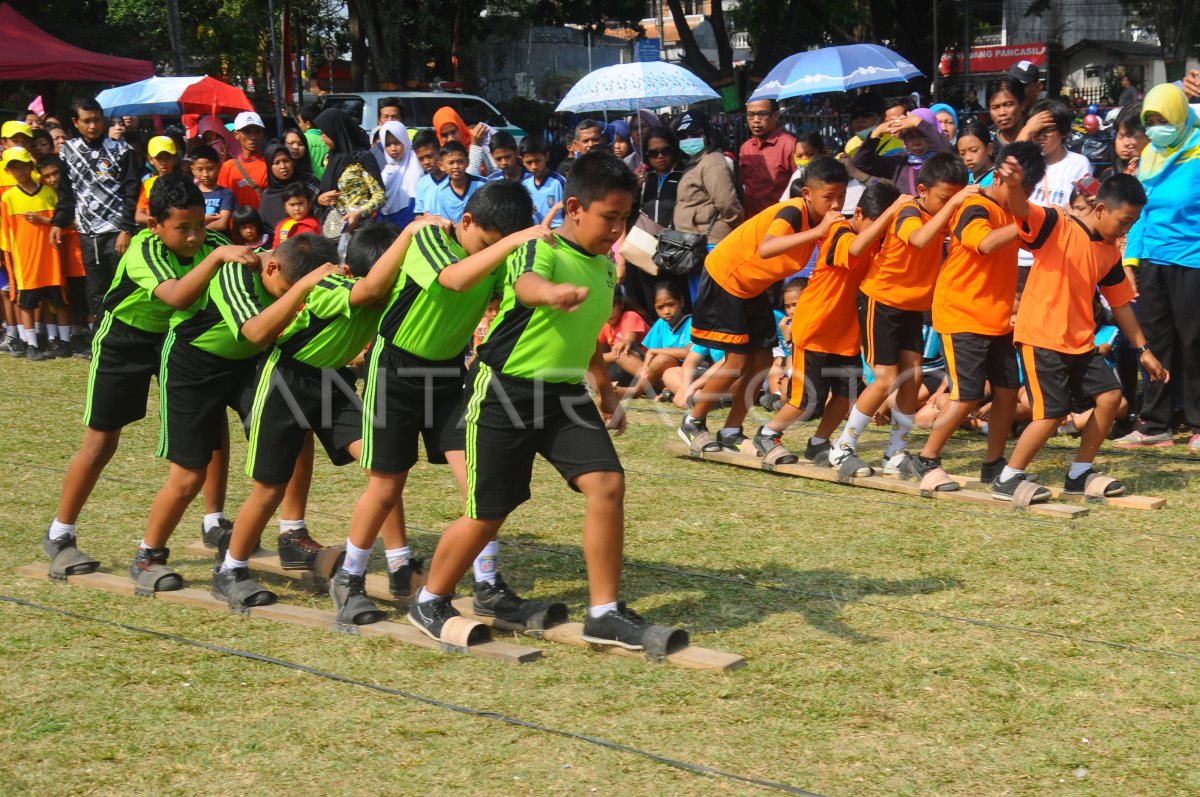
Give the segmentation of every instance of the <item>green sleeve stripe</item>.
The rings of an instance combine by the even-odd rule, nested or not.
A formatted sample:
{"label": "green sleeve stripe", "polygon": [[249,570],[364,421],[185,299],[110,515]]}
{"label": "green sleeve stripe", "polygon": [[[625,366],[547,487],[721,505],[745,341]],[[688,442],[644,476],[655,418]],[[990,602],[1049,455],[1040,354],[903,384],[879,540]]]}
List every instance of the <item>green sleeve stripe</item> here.
{"label": "green sleeve stripe", "polygon": [[227,265],[222,269],[221,282],[221,288],[226,303],[229,308],[239,330],[242,325],[256,314],[252,305],[248,300],[242,267],[235,265]]}
{"label": "green sleeve stripe", "polygon": [[437,249],[441,251],[448,265],[458,262],[459,258],[453,254],[447,245],[445,234],[439,230],[431,227],[431,239]]}
{"label": "green sleeve stripe", "polygon": [[168,262],[164,262],[163,247],[160,239],[155,236],[149,236],[143,243],[142,251],[143,261],[150,272],[160,284],[176,277]]}
{"label": "green sleeve stripe", "polygon": [[533,272],[536,260],[536,246],[534,241],[530,241],[525,244],[524,263],[521,274]]}
{"label": "green sleeve stripe", "polygon": [[224,235],[214,230],[208,230],[206,236],[205,245],[214,249],[220,246],[230,245],[231,241]]}
{"label": "green sleeve stripe", "polygon": [[424,258],[431,266],[434,272],[438,273],[450,263],[440,257],[432,241],[428,240],[433,234],[433,226],[427,226],[419,231],[416,237],[416,241],[420,252]]}

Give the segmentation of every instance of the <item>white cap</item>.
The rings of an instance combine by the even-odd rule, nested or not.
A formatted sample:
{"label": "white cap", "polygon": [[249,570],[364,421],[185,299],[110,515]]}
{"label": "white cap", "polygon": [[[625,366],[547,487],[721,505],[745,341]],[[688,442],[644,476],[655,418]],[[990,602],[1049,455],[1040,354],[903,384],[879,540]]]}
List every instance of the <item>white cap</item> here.
{"label": "white cap", "polygon": [[261,128],[265,127],[260,115],[252,111],[240,112],[235,118],[233,125],[233,130],[237,131],[249,126],[257,126]]}

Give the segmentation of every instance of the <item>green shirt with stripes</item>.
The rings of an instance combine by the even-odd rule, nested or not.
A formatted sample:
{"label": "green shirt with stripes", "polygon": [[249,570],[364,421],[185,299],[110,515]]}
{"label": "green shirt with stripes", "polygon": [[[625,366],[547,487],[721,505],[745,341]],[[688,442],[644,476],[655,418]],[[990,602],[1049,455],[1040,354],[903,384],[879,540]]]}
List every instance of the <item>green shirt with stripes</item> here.
{"label": "green shirt with stripes", "polygon": [[277,339],[276,348],[281,354],[315,368],[326,369],[342,368],[359,354],[376,334],[383,311],[379,308],[352,307],[350,303],[351,291],[357,279],[334,274],[326,277],[310,290],[298,315]]}
{"label": "green shirt with stripes", "polygon": [[103,300],[103,309],[114,317],[128,325],[147,332],[165,334],[176,310],[156,297],[153,292],[164,282],[180,279],[217,247],[230,244],[225,237],[211,230],[207,231],[202,247],[192,259],[182,259],[164,245],[161,239],[149,230],[142,230],[133,237],[128,248],[120,261],[112,283]]}
{"label": "green shirt with stripes", "polygon": [[[611,313],[616,280],[615,263],[606,255],[591,255],[573,242],[557,235],[555,247],[538,240],[527,242],[508,257],[501,307],[477,353],[480,360],[499,373],[524,379],[561,383],[581,383],[596,349],[598,336]],[[565,283],[587,288],[589,293],[583,303],[572,312],[564,312],[547,306],[527,307],[516,298],[515,282],[525,273],[534,273],[553,283]]]}
{"label": "green shirt with stripes", "polygon": [[499,289],[504,270],[502,265],[478,284],[464,292],[456,292],[442,286],[438,280],[439,272],[468,256],[453,234],[431,224],[421,228],[413,238],[379,326],[379,334],[386,341],[402,350],[419,358],[432,361],[445,361],[463,354],[493,292]]}
{"label": "green shirt with stripes", "polygon": [[263,349],[242,336],[241,327],[275,300],[264,288],[258,271],[240,263],[230,262],[223,265],[211,281],[205,294],[188,310],[179,312],[171,319],[172,331],[177,341],[185,342],[208,353],[231,360],[244,360],[257,356]]}

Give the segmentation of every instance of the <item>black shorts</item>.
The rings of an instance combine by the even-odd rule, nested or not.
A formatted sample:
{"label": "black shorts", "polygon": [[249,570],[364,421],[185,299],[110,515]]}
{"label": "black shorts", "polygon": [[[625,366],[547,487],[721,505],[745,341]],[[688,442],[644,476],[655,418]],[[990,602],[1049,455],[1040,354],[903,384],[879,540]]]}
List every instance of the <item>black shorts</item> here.
{"label": "black shorts", "polygon": [[363,399],[361,466],[382,473],[404,473],[418,462],[418,437],[423,439],[429,463],[444,464],[446,450],[461,450],[464,444],[461,431],[456,434],[453,429],[461,422],[465,371],[462,358],[436,362],[418,358],[377,338],[368,356]]}
{"label": "black shorts", "polygon": [[161,423],[158,455],[182,467],[192,469],[206,467],[211,460],[212,452],[220,448],[223,434],[227,427],[226,408],[233,408],[244,421],[248,418],[254,394],[256,368],[260,358],[254,357],[243,360],[232,360],[212,354],[168,335],[164,348],[159,378]]}
{"label": "black shorts", "polygon": [[744,353],[754,349],[772,349],[779,339],[775,318],[769,298],[765,293],[748,299],[736,297],[716,283],[705,270],[701,275],[692,317],[692,340],[697,344],[729,353]]}
{"label": "black shorts", "polygon": [[88,386],[83,419],[86,427],[103,432],[116,431],[145,417],[151,378],[158,374],[160,367],[160,354],[164,335],[135,328],[117,319],[110,314],[104,314],[92,340],[92,359],[90,363]]}
{"label": "black shorts", "polygon": [[800,420],[807,420],[817,416],[830,396],[850,397],[853,385],[855,395],[862,390],[862,365],[860,357],[832,354],[823,352],[797,349],[793,358],[793,372],[788,387],[788,403],[804,412]]}
{"label": "black shorts", "polygon": [[33,310],[41,306],[44,301],[52,307],[60,307],[64,305],[62,289],[56,285],[38,288],[17,290],[17,304],[20,309]]}
{"label": "black shorts", "polygon": [[1066,354],[1052,350],[1020,344],[1019,348],[1033,413],[1034,420],[1063,418],[1072,412],[1081,412],[1093,407],[1095,396],[1121,388],[1121,384],[1113,368],[1107,364],[1097,350],[1078,354]]}
{"label": "black shorts", "polygon": [[947,375],[950,381],[948,399],[954,401],[978,401],[985,398],[985,383],[990,383],[992,389],[1002,388],[1015,389],[1020,388],[1020,378],[1012,334],[993,336],[965,332],[941,335],[945,357]]}
{"label": "black shorts", "polygon": [[74,323],[83,325],[89,312],[87,301],[87,282],[86,277],[67,277],[67,302],[73,314]]}
{"label": "black shorts", "polygon": [[906,350],[920,353],[923,349],[923,335],[924,313],[916,310],[902,310],[875,300],[860,291],[857,297],[857,308],[865,358],[868,364],[886,366],[899,364],[899,351]]}
{"label": "black shorts", "polygon": [[355,460],[347,448],[362,437],[362,402],[354,391],[355,379],[349,369],[317,369],[274,352],[259,368],[251,412],[246,467],[246,474],[259,483],[275,485],[288,483],[310,430],[321,443],[333,464],[340,467]]}
{"label": "black shorts", "polygon": [[594,402],[583,385],[536,382],[505,377],[485,365],[473,366],[466,397],[466,459],[468,482],[466,516],[477,519],[503,519],[530,497],[533,460],[538,453],[552,464],[573,489],[578,489],[573,480],[592,471],[623,473],[617,454]]}

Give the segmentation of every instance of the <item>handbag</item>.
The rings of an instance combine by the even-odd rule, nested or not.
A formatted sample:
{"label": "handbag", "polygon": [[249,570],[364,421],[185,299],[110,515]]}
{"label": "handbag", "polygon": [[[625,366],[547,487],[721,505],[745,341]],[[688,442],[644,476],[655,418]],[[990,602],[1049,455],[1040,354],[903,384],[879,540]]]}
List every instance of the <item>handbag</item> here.
{"label": "handbag", "polygon": [[659,242],[659,236],[664,228],[644,213],[639,213],[634,224],[627,233],[618,251],[625,260],[651,276],[659,276],[659,268],[654,259]]}
{"label": "handbag", "polygon": [[702,267],[708,251],[708,237],[714,226],[719,214],[714,212],[705,233],[691,233],[668,228],[659,233],[658,245],[653,259],[661,271],[674,275],[685,275],[697,271]]}

